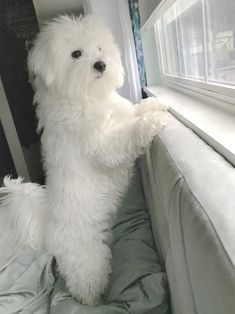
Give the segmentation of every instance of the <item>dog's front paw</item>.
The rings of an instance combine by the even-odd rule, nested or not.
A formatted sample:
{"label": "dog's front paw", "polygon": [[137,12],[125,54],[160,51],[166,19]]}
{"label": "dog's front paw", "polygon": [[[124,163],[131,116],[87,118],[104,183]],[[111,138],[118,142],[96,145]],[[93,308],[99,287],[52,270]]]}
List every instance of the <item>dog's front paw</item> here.
{"label": "dog's front paw", "polygon": [[151,97],[144,100],[139,104],[137,108],[137,112],[139,119],[139,126],[140,138],[142,142],[142,146],[144,147],[148,145],[153,139],[167,124],[169,114],[167,110],[167,107],[160,103],[157,99],[158,98]]}
{"label": "dog's front paw", "polygon": [[168,110],[168,106],[167,106],[160,101],[157,97],[147,97],[149,98],[142,99],[139,103],[138,105],[141,110],[147,110],[145,111],[151,110],[155,110],[153,111],[159,110],[166,111]]}

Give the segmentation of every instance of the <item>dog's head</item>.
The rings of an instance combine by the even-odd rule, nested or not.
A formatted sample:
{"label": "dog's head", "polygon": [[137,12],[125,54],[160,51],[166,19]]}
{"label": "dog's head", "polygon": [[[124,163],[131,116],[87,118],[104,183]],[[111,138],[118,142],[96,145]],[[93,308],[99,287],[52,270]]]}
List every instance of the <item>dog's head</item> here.
{"label": "dog's head", "polygon": [[34,46],[29,54],[28,63],[29,70],[36,78],[36,88],[40,86],[53,90],[58,94],[63,96],[76,97],[84,94],[94,96],[112,92],[123,84],[123,69],[119,50],[113,39],[111,32],[105,26],[102,20],[93,16],[87,16],[83,18],[70,17],[65,15],[55,19],[44,27],[36,39]]}

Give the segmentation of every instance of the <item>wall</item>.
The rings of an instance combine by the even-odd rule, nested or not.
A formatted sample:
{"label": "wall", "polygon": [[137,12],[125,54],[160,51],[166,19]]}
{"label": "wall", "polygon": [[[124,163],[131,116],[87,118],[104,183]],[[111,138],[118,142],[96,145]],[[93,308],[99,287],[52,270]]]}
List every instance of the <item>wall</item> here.
{"label": "wall", "polygon": [[[161,77],[158,58],[157,51],[154,27],[149,28],[149,29],[141,31],[141,35],[143,47],[146,70],[147,84],[149,86],[157,85],[161,83]],[[139,0],[139,10],[141,22],[142,27],[147,20],[158,5],[162,0]]]}
{"label": "wall", "polygon": [[67,1],[61,0],[33,0],[33,2],[37,17],[39,24],[42,24],[43,22],[52,18],[59,14],[70,13],[78,14],[79,15],[83,10],[83,1],[81,0],[65,0]]}
{"label": "wall", "polygon": [[161,83],[161,78],[159,68],[159,64],[157,54],[157,49],[155,41],[155,32],[153,27],[149,29],[144,31],[141,31],[141,36],[142,40],[143,48],[145,63],[146,70],[147,84],[149,86],[157,85]]}
{"label": "wall", "polygon": [[[10,1],[1,1],[0,6],[0,19],[1,23],[0,32],[0,71],[1,75],[0,90],[0,118],[2,126],[0,129],[0,139],[2,146],[0,145],[1,150],[3,146],[4,151],[9,155],[9,149],[15,166],[15,170],[11,167],[11,160],[7,163],[3,159],[2,151],[0,157],[1,170],[0,171],[0,177],[10,172],[14,175],[15,171],[21,176],[38,182],[43,181],[43,173],[40,162],[41,160],[39,144],[40,138],[36,131],[37,123],[35,113],[35,107],[32,105],[33,101],[33,92],[30,84],[26,65],[28,49],[32,40],[38,32],[38,25],[32,1],[30,0],[12,0]],[[8,148],[6,145],[6,139],[8,143]]]}
{"label": "wall", "polygon": [[141,23],[142,26],[146,21],[153,11],[161,1],[162,0],[139,0],[139,8]]}

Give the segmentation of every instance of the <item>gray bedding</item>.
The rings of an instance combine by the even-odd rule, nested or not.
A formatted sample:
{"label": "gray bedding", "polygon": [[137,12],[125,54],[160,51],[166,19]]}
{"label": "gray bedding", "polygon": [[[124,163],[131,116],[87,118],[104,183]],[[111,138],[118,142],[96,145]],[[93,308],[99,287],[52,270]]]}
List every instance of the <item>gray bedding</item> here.
{"label": "gray bedding", "polygon": [[118,217],[114,230],[113,261],[113,271],[110,280],[110,284],[104,296],[104,304],[94,307],[82,305],[72,298],[66,287],[63,279],[56,273],[56,263],[54,258],[48,254],[31,250],[20,252],[16,252],[3,234],[0,238],[0,314],[21,313],[27,313],[42,314],[46,313],[57,314],[87,314],[91,313],[98,314],[124,314],[128,313],[139,314],[161,314],[170,313],[165,273],[162,271],[153,242],[149,218],[144,199],[139,174],[136,172],[129,190],[123,200],[119,210]]}

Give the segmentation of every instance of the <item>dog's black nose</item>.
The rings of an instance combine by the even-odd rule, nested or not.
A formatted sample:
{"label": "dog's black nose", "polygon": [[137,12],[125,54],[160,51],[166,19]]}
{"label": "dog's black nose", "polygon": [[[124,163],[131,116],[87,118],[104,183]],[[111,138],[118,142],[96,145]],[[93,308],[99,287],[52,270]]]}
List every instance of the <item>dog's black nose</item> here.
{"label": "dog's black nose", "polygon": [[94,65],[94,68],[101,73],[103,73],[105,71],[106,67],[106,66],[105,62],[101,61],[97,61]]}

